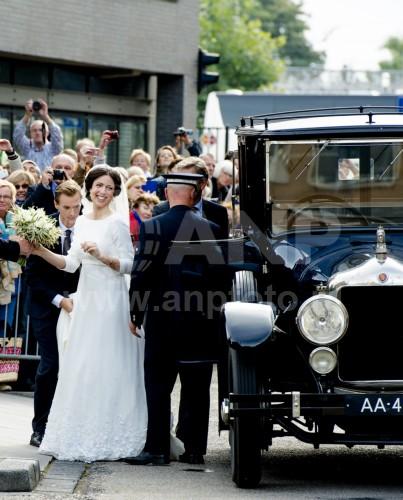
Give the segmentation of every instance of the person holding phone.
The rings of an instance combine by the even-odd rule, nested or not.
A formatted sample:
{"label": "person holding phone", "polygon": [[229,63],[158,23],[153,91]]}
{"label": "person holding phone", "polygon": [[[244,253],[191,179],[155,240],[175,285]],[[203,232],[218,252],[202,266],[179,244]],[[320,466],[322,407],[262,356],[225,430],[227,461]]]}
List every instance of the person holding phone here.
{"label": "person holding phone", "polygon": [[77,142],[76,149],[79,159],[77,167],[73,179],[81,186],[83,186],[85,177],[89,170],[94,166],[107,164],[106,163],[105,151],[110,142],[119,138],[119,132],[116,130],[113,131],[109,130],[102,131],[102,133],[99,145],[96,147],[94,142],[88,138],[81,139]]}
{"label": "person holding phone", "polygon": [[106,164],[106,157],[105,153],[108,146],[112,141],[119,139],[119,134],[118,130],[105,130],[102,134],[98,148],[87,148],[87,153],[94,157],[94,165]]}

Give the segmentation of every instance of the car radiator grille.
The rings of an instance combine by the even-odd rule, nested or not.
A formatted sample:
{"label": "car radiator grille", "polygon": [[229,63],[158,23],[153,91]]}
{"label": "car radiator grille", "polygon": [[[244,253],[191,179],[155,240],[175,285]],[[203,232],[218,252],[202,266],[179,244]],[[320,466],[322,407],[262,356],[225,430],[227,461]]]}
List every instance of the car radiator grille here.
{"label": "car radiator grille", "polygon": [[338,345],[339,363],[339,375],[341,379],[346,381],[369,380],[403,380],[403,286],[373,286],[371,287],[343,287],[339,297],[347,309],[349,316],[349,324],[347,332]]}

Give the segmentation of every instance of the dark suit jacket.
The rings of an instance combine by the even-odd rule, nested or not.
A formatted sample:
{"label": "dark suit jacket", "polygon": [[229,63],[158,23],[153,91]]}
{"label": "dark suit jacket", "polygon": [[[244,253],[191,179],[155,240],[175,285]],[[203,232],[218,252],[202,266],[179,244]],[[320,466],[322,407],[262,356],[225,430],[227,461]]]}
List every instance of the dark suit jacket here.
{"label": "dark suit jacket", "polygon": [[47,215],[54,214],[55,210],[54,199],[54,194],[52,189],[44,187],[43,184],[39,183],[28,198],[25,201],[22,206],[24,208],[34,207],[37,208],[43,208]]}
{"label": "dark suit jacket", "polygon": [[[220,238],[221,230],[217,225],[197,215],[188,206],[178,205],[161,215],[143,222],[140,231],[139,245],[134,261],[132,272],[130,292],[132,315],[137,326],[142,325],[147,307],[147,316],[145,321],[147,358],[153,352],[152,358],[163,356],[169,352],[179,360],[211,359],[203,348],[210,348],[209,335],[214,333],[207,312],[207,301],[209,281],[208,277],[210,266],[203,247],[199,247],[198,254],[183,252],[172,244],[173,241],[189,241],[212,240]],[[199,305],[191,293],[196,293],[200,301]],[[194,341],[195,337],[202,340],[201,345]],[[199,268],[191,267],[195,263]]]}
{"label": "dark suit jacket", "polygon": [[[229,232],[229,223],[227,209],[217,203],[207,200],[202,199],[202,206],[204,217],[208,220],[216,224],[220,227],[222,232],[220,236],[223,240],[224,239],[228,238]],[[169,205],[168,201],[163,201],[154,207],[153,212],[153,216],[157,216],[166,212],[169,210]]]}
{"label": "dark suit jacket", "polygon": [[145,305],[141,299],[145,298],[149,303],[160,304],[166,291],[171,290],[174,285],[171,281],[171,269],[170,264],[175,256],[170,252],[172,241],[186,241],[209,240],[219,238],[222,230],[215,224],[204,219],[193,213],[191,209],[183,205],[178,205],[161,215],[157,216],[143,222],[140,229],[139,246],[135,256],[131,278],[130,294],[131,298],[131,312],[136,318],[135,322],[139,327],[143,321]]}
{"label": "dark suit jacket", "polygon": [[17,261],[20,255],[20,247],[18,243],[18,242],[7,240],[0,239],[0,259],[12,261]]}
{"label": "dark suit jacket", "polygon": [[[57,294],[63,295],[66,292],[71,293],[76,291],[79,277],[79,270],[75,273],[68,273],[58,269],[48,263],[43,259],[37,256],[30,256],[27,261],[27,266],[25,271],[27,282],[31,292],[30,311],[31,315],[41,315],[53,309],[56,311],[58,308],[52,304],[52,301]],[[58,254],[62,254],[61,241],[60,237],[58,243],[51,250]],[[53,217],[58,219],[58,214],[52,214]]]}

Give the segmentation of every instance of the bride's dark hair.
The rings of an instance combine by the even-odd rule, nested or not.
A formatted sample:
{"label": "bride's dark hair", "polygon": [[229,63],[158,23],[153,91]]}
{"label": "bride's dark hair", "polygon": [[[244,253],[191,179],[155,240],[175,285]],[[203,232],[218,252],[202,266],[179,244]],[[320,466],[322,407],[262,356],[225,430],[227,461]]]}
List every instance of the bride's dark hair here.
{"label": "bride's dark hair", "polygon": [[91,201],[90,195],[90,191],[95,180],[100,177],[107,175],[112,178],[115,188],[114,193],[114,197],[118,196],[121,191],[121,179],[120,174],[111,167],[107,165],[99,165],[101,166],[96,166],[89,170],[88,174],[86,175],[85,180],[86,198]]}

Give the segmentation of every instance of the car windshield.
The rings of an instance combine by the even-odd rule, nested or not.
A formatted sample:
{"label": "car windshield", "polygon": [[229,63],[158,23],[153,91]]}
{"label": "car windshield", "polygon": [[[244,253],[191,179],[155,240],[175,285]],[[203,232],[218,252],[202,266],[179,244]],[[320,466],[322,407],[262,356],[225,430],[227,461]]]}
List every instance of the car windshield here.
{"label": "car windshield", "polygon": [[275,142],[267,141],[266,147],[267,193],[267,201],[272,206],[272,232],[277,233],[301,228],[339,226],[403,225],[403,141],[397,140],[362,140],[334,141]]}

